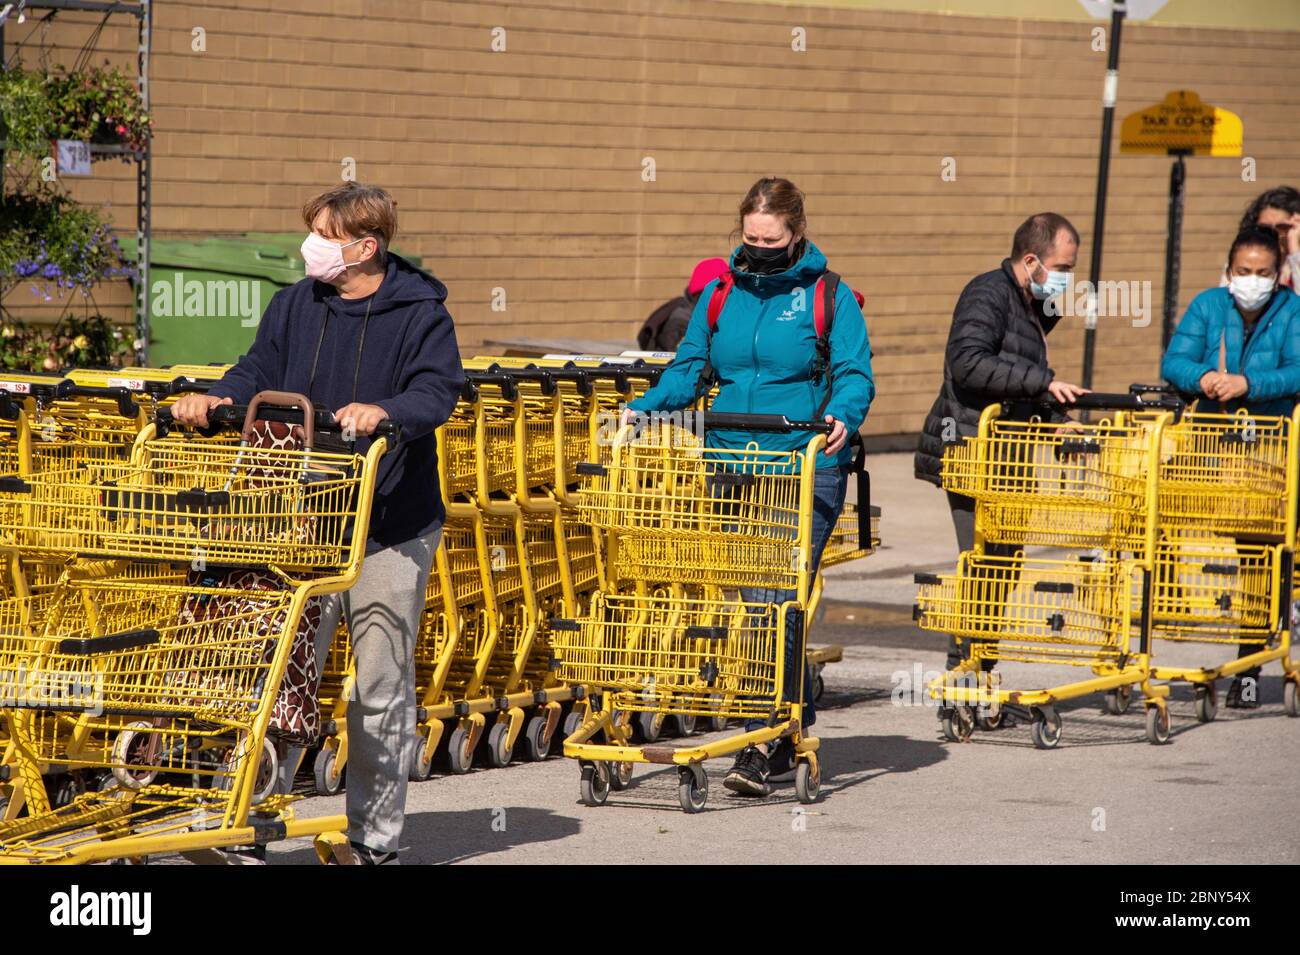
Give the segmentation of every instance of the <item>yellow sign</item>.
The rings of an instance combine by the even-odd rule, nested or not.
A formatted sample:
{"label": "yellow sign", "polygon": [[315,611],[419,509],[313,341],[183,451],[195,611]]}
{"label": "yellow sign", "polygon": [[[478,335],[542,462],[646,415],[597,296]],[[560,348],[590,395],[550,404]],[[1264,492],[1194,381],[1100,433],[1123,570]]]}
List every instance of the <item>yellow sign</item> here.
{"label": "yellow sign", "polygon": [[1198,94],[1187,90],[1169,92],[1163,102],[1130,114],[1122,121],[1120,153],[1153,154],[1163,155],[1182,152],[1189,155],[1238,156],[1242,154],[1243,124],[1238,114],[1202,102]]}

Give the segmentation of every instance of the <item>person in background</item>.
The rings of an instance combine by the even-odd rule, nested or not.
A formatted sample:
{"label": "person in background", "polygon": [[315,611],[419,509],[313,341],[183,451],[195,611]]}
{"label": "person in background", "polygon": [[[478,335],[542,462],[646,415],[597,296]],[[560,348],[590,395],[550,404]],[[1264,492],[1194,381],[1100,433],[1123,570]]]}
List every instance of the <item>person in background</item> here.
{"label": "person in background", "polygon": [[1300,191],[1290,186],[1280,186],[1263,192],[1250,204],[1242,218],[1238,231],[1243,232],[1256,226],[1274,231],[1277,238],[1282,264],[1278,274],[1278,285],[1295,291],[1300,280]]}
{"label": "person in background", "polygon": [[[1277,230],[1249,225],[1234,239],[1228,256],[1227,285],[1202,291],[1191,302],[1178,325],[1161,365],[1162,376],[1183,394],[1204,399],[1201,404],[1211,403],[1209,410],[1233,413],[1242,408],[1253,414],[1272,416],[1291,415],[1300,391],[1300,296],[1278,283],[1284,265]],[[1258,666],[1233,678],[1225,703],[1232,708],[1258,707]],[[1238,657],[1259,651],[1259,645],[1241,644]],[[1227,369],[1220,371],[1221,354]]]}
{"label": "person in background", "polygon": [[[939,486],[944,446],[976,434],[981,413],[991,403],[1047,396],[1066,406],[1087,390],[1060,380],[1048,363],[1047,336],[1059,322],[1061,310],[1048,303],[1068,290],[1078,254],[1079,234],[1070,222],[1058,214],[1047,212],[1028,217],[1014,233],[1011,255],[996,269],[973,278],[964,288],[957,303],[946,348],[941,389],[925,421],[914,463],[915,477]],[[975,532],[975,501],[950,491],[947,495],[960,553],[973,549]],[[953,670],[969,655],[969,647],[950,637],[947,666]],[[1011,556],[1020,548],[1010,544],[986,544],[985,552],[992,556]],[[985,660],[985,670],[992,669],[993,661]]]}
{"label": "person in background", "polygon": [[[717,279],[704,286],[673,362],[664,371],[657,384],[628,406],[628,413],[682,410],[694,401],[706,362],[714,370],[719,389],[711,407],[714,411],[781,414],[792,420],[816,420],[822,408],[824,422],[833,426],[824,452],[818,455],[814,488],[810,573],[815,574],[824,549],[844,505],[851,458],[849,439],[862,426],[875,393],[866,323],[854,294],[845,281],[838,284],[824,372],[818,354],[814,308],[807,304],[808,293],[828,270],[827,258],[807,237],[803,194],[789,179],[765,178],[755,182],[739,206],[738,231],[743,241],[732,253],[728,268],[735,283],[711,335],[706,313]],[[793,745],[783,737],[771,754],[766,743],[745,747],[724,780],[726,788],[745,796],[767,796],[772,782],[794,777]],[[744,447],[751,443],[763,450],[791,451],[806,445],[807,434],[709,432],[713,446]],[[787,617],[785,698],[790,701],[798,672],[803,671],[803,726],[816,722],[805,663],[794,659],[800,632],[794,617]],[[794,591],[741,589],[744,601],[778,604],[795,599]],[[747,721],[746,733],[766,727],[765,719]]]}
{"label": "person in background", "polygon": [[684,294],[661,305],[649,316],[638,333],[638,347],[644,351],[674,352],[685,333],[695,306],[704,288],[727,271],[729,263],[723,258],[710,258],[702,260],[695,266]]}
{"label": "person in background", "polygon": [[[400,444],[380,461],[363,566],[351,590],[325,599],[317,635],[317,658],[323,661],[341,612],[347,616],[355,662],[355,691],[347,713],[350,754],[346,796],[352,864],[395,864],[404,822],[410,749],[415,736],[414,647],[425,605],[426,586],[445,513],[438,482],[435,429],[449,418],[465,381],[452,319],[444,305],[447,291],[442,283],[388,250],[397,225],[396,205],[387,191],[350,182],[311,199],[302,209],[309,232],[301,247],[307,277],[272,296],[251,348],[206,394],[185,395],[173,406],[175,420],[193,426],[207,426],[209,410],[220,404],[247,403],[258,391],[273,390],[304,394],[318,407],[332,410],[339,423],[360,437],[360,452],[379,423],[390,419],[401,427]],[[264,860],[264,847],[247,850],[254,861]]]}

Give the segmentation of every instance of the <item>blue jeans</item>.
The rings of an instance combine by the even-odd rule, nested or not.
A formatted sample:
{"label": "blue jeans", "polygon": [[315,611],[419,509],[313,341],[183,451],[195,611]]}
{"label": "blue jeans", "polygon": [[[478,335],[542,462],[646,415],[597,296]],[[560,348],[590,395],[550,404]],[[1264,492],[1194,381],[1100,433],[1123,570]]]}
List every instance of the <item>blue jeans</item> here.
{"label": "blue jeans", "polygon": [[[811,536],[811,557],[810,576],[815,575],[825,547],[843,509],[848,481],[848,467],[817,468],[814,485]],[[804,632],[808,622],[801,623],[799,614],[788,610],[786,620],[783,700],[790,702],[798,691],[799,674],[803,672],[802,702],[803,706],[802,726],[811,726],[815,721],[815,710],[811,696],[812,677],[805,660],[797,659],[804,650]],[[797,595],[794,590],[771,588],[740,588],[741,598],[748,602],[778,604],[796,599]],[[746,732],[766,727],[767,723],[764,719],[751,719],[744,724]],[[803,671],[798,668],[802,661]]]}

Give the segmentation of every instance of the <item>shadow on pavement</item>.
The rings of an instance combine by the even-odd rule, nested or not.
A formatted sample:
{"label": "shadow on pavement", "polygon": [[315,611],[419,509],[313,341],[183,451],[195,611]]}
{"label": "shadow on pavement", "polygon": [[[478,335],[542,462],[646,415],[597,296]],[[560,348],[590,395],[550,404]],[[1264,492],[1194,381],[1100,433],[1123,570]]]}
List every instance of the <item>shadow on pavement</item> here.
{"label": "shadow on pavement", "polygon": [[[527,807],[509,807],[502,810],[485,809],[409,813],[406,817],[401,858],[403,865],[430,865],[460,862],[529,844],[561,840],[578,834],[581,820],[543,809]],[[304,849],[270,855],[270,863],[275,865],[314,864],[316,859],[313,849],[308,844]]]}

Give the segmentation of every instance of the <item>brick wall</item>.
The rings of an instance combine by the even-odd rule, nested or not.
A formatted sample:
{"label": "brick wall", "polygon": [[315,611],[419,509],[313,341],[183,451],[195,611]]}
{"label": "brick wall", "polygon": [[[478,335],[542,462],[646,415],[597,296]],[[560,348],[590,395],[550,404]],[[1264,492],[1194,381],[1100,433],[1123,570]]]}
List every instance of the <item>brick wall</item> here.
{"label": "brick wall", "polygon": [[[727,252],[735,208],[749,183],[764,174],[786,174],[807,191],[811,234],[840,273],[865,293],[880,395],[867,426],[876,435],[914,431],[934,395],[951,308],[964,282],[1006,256],[1012,230],[1027,213],[1050,208],[1071,217],[1085,235],[1079,272],[1087,277],[1104,54],[1091,49],[1091,23],[1047,22],[700,0],[526,0],[514,3],[281,0],[272,14],[255,0],[160,4],[155,12],[155,230],[161,236],[253,230],[301,232],[297,209],[307,196],[339,180],[344,158],[356,159],[358,179],[390,187],[400,203],[402,245],[420,256],[450,288],[450,305],[466,352],[492,337],[626,338],[655,305],[680,291],[695,259]],[[1131,24],[1124,31],[1119,116],[1160,100],[1169,89],[1188,88],[1244,118],[1246,153],[1257,161],[1258,182],[1243,182],[1238,159],[1190,159],[1180,303],[1215,281],[1242,207],[1264,186],[1300,180],[1296,98],[1283,73],[1300,53],[1300,35]],[[1158,361],[1168,159],[1115,155],[1103,277],[1153,282],[1151,326],[1135,329],[1127,319],[1101,320],[1096,385],[1107,389],[1154,378]],[[127,166],[99,164],[95,180],[74,186],[87,201],[110,202],[119,225],[133,227],[134,185]],[[1052,336],[1052,362],[1067,379],[1079,375],[1084,331],[1076,318]],[[94,20],[63,13],[49,33],[52,61],[70,61]],[[135,33],[125,17],[100,40],[104,56],[129,66]],[[492,28],[505,27],[506,52],[492,52]],[[794,27],[806,29],[807,52],[790,49]],[[494,287],[506,289],[506,312],[489,307]],[[195,27],[206,30],[206,53],[191,50]],[[956,159],[956,181],[941,178],[944,156]],[[656,161],[656,181],[642,181],[643,158]],[[10,51],[26,30],[9,25]]]}

